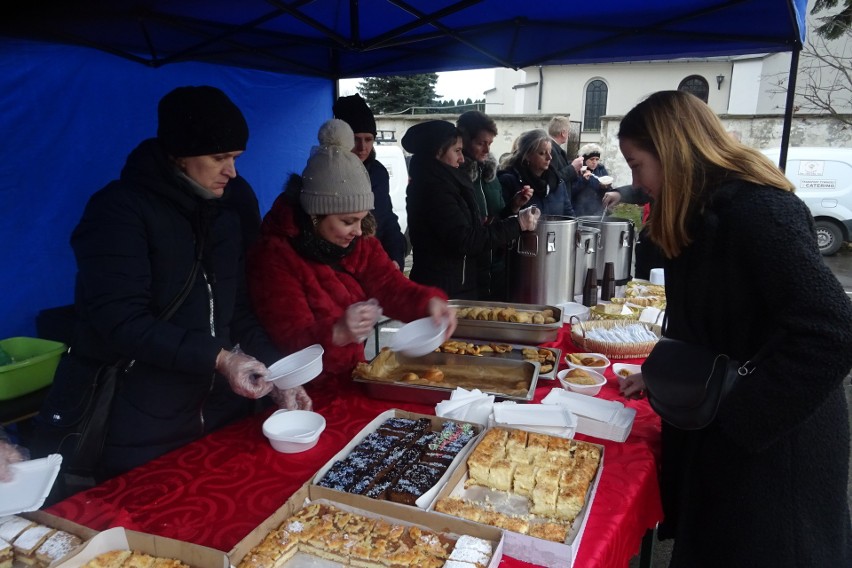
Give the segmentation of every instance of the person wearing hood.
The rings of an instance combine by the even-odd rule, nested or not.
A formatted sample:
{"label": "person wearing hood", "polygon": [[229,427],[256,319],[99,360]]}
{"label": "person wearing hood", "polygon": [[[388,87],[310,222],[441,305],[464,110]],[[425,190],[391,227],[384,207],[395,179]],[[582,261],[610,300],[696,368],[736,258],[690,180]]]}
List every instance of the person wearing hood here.
{"label": "person wearing hood", "polygon": [[509,199],[521,191],[533,193],[527,203],[538,207],[544,215],[548,215],[573,217],[575,214],[567,185],[552,166],[551,140],[547,132],[541,128],[522,133],[518,140],[517,148],[509,159],[507,169],[501,173],[500,178],[505,197]]}
{"label": "person wearing hood", "polygon": [[[76,327],[69,355],[62,357],[37,422],[36,444],[43,453],[68,451],[59,442],[84,417],[85,397],[98,367],[122,361],[133,361],[118,383],[107,425],[107,436],[98,468],[98,479],[116,475],[190,442],[255,410],[254,400],[272,392],[276,403],[291,408],[311,406],[302,388],[282,392],[264,380],[267,367],[285,354],[272,344],[250,308],[246,287],[240,217],[234,209],[223,204],[237,175],[235,162],[247,147],[248,126],[239,108],[220,90],[206,85],[174,88],[159,101],[157,137],[142,141],[129,155],[120,177],[93,195],[70,238],[78,266],[75,295]],[[188,284],[186,297],[167,321],[158,317]]]}
{"label": "person wearing hood", "polygon": [[411,282],[393,263],[374,236],[375,222],[370,212],[375,205],[369,176],[361,161],[351,150],[355,143],[352,129],[343,120],[333,119],[323,124],[318,133],[319,145],[314,148],[301,176],[293,174],[263,220],[260,239],[250,249],[248,257],[249,292],[262,323],[279,348],[290,351],[320,343],[324,350],[322,374],[306,385],[317,409],[329,416],[337,405],[351,404],[351,398],[345,395],[355,387],[350,377],[353,368],[364,359],[364,341],[382,314],[404,322],[426,317],[448,321],[447,340],[456,327],[455,311],[446,303],[446,295],[441,290]]}
{"label": "person wearing hood", "polygon": [[609,175],[606,168],[600,160],[601,156],[601,149],[599,145],[591,143],[581,147],[579,151],[582,162],[579,175],[573,185],[571,192],[571,196],[577,216],[600,216],[604,210],[604,194],[611,190],[611,186],[602,184],[599,180],[601,177]]}
{"label": "person wearing hood", "polygon": [[[480,111],[472,110],[459,115],[456,125],[462,136],[464,161],[458,168],[468,174],[474,187],[474,193],[479,210],[484,214],[483,223],[488,224],[512,214],[504,199],[501,185],[497,175],[497,161],[490,151],[490,147],[498,131],[495,121]],[[482,256],[478,278],[480,300],[508,301],[506,269],[506,248],[495,248]],[[531,193],[521,192],[513,197],[516,212],[528,200]]]}
{"label": "person wearing hood", "polygon": [[410,276],[413,281],[442,288],[452,299],[481,300],[478,279],[483,255],[490,260],[491,249],[504,248],[519,237],[521,230],[535,230],[539,213],[529,207],[516,216],[495,219],[489,224],[484,224],[485,215],[477,201],[475,188],[469,175],[459,168],[465,162],[461,131],[449,121],[431,120],[412,125],[402,139],[402,147],[412,154],[407,192],[407,212],[414,259]]}
{"label": "person wearing hood", "polygon": [[386,167],[376,159],[376,152],[374,148],[377,131],[374,115],[364,100],[358,93],[354,95],[339,97],[333,106],[334,117],[346,121],[354,133],[355,144],[351,150],[361,161],[369,174],[374,200],[374,206],[372,213],[376,221],[376,236],[391,259],[400,270],[404,269],[407,243],[399,225],[399,219],[393,211],[393,206],[390,194],[390,178]]}

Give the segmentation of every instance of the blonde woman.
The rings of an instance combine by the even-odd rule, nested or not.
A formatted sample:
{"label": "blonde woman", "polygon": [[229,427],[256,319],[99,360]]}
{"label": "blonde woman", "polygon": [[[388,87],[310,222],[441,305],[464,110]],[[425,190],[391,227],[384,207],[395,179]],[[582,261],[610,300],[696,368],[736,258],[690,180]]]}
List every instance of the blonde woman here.
{"label": "blonde woman", "polygon": [[[669,337],[709,347],[744,363],[774,337],[768,353],[723,401],[715,420],[703,430],[687,431],[662,423],[661,489],[665,515],[659,538],[675,538],[671,567],[766,566],[852,566],[852,536],[847,498],[847,482],[850,444],[847,407],[842,384],[852,365],[852,304],[819,255],[812,217],[785,177],[766,157],[732,138],[708,106],[687,92],[668,91],[653,94],[625,115],[619,130],[620,148],[633,174],[633,185],[644,189],[654,201],[649,220],[649,235],[664,253]],[[640,395],[644,386],[641,374],[627,378],[622,389],[627,397]]]}

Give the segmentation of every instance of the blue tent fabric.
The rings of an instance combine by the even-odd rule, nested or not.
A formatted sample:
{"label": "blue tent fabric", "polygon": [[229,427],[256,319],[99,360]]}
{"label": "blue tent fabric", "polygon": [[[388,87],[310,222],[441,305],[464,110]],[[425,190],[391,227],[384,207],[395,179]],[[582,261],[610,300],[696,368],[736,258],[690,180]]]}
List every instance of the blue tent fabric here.
{"label": "blue tent fabric", "polygon": [[238,171],[254,186],[263,212],[269,208],[291,172],[302,172],[320,124],[331,116],[334,86],[330,80],[197,63],[182,63],[157,70],[89,49],[0,38],[0,155],[0,241],[2,245],[0,279],[0,337],[35,336],[35,318],[39,310],[72,302],[76,266],[68,240],[90,195],[118,176],[128,154],[140,141],[156,135],[157,103],[161,97],[175,86],[209,84],[223,89],[243,111],[251,130],[247,150],[237,161]]}
{"label": "blue tent fabric", "polygon": [[335,89],[332,79],[351,77],[497,67],[564,64],[797,51],[804,40],[806,0],[656,0],[652,2],[614,0],[596,5],[590,16],[572,1],[543,4],[500,0],[316,0],[307,2],[268,0],[30,0],[5,7],[0,23],[0,174],[0,337],[34,334],[37,311],[72,302],[75,266],[68,239],[90,194],[118,175],[131,148],[156,132],[156,105],[161,96],[178,85],[209,84],[223,89],[245,113],[251,131],[248,149],[237,168],[256,190],[263,213],[270,207],[289,172],[302,170],[320,124],[329,117]]}

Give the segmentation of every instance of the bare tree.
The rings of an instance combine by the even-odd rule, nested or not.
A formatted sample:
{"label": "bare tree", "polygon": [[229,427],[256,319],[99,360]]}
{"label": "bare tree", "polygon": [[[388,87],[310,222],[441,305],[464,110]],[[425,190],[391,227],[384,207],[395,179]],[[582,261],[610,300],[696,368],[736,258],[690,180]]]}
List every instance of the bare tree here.
{"label": "bare tree", "polygon": [[[852,28],[847,27],[832,43],[831,49],[827,36],[817,35],[812,39],[809,38],[803,48],[800,62],[796,93],[801,102],[797,110],[801,110],[824,113],[845,124],[852,125],[852,117],[848,113],[852,105],[852,60],[848,47],[852,45]],[[838,49],[838,39],[844,45]]]}

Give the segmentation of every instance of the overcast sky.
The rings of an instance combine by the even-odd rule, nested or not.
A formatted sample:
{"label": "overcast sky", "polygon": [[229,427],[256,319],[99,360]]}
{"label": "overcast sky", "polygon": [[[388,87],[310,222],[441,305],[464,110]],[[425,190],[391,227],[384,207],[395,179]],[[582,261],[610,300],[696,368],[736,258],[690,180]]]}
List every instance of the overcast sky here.
{"label": "overcast sky", "polygon": [[[484,91],[494,87],[495,75],[495,69],[442,72],[438,72],[438,81],[436,87],[436,94],[443,97],[443,100],[449,100],[468,99],[474,100],[484,98]],[[339,89],[341,97],[357,93],[357,86],[361,79],[345,79],[340,81]]]}

